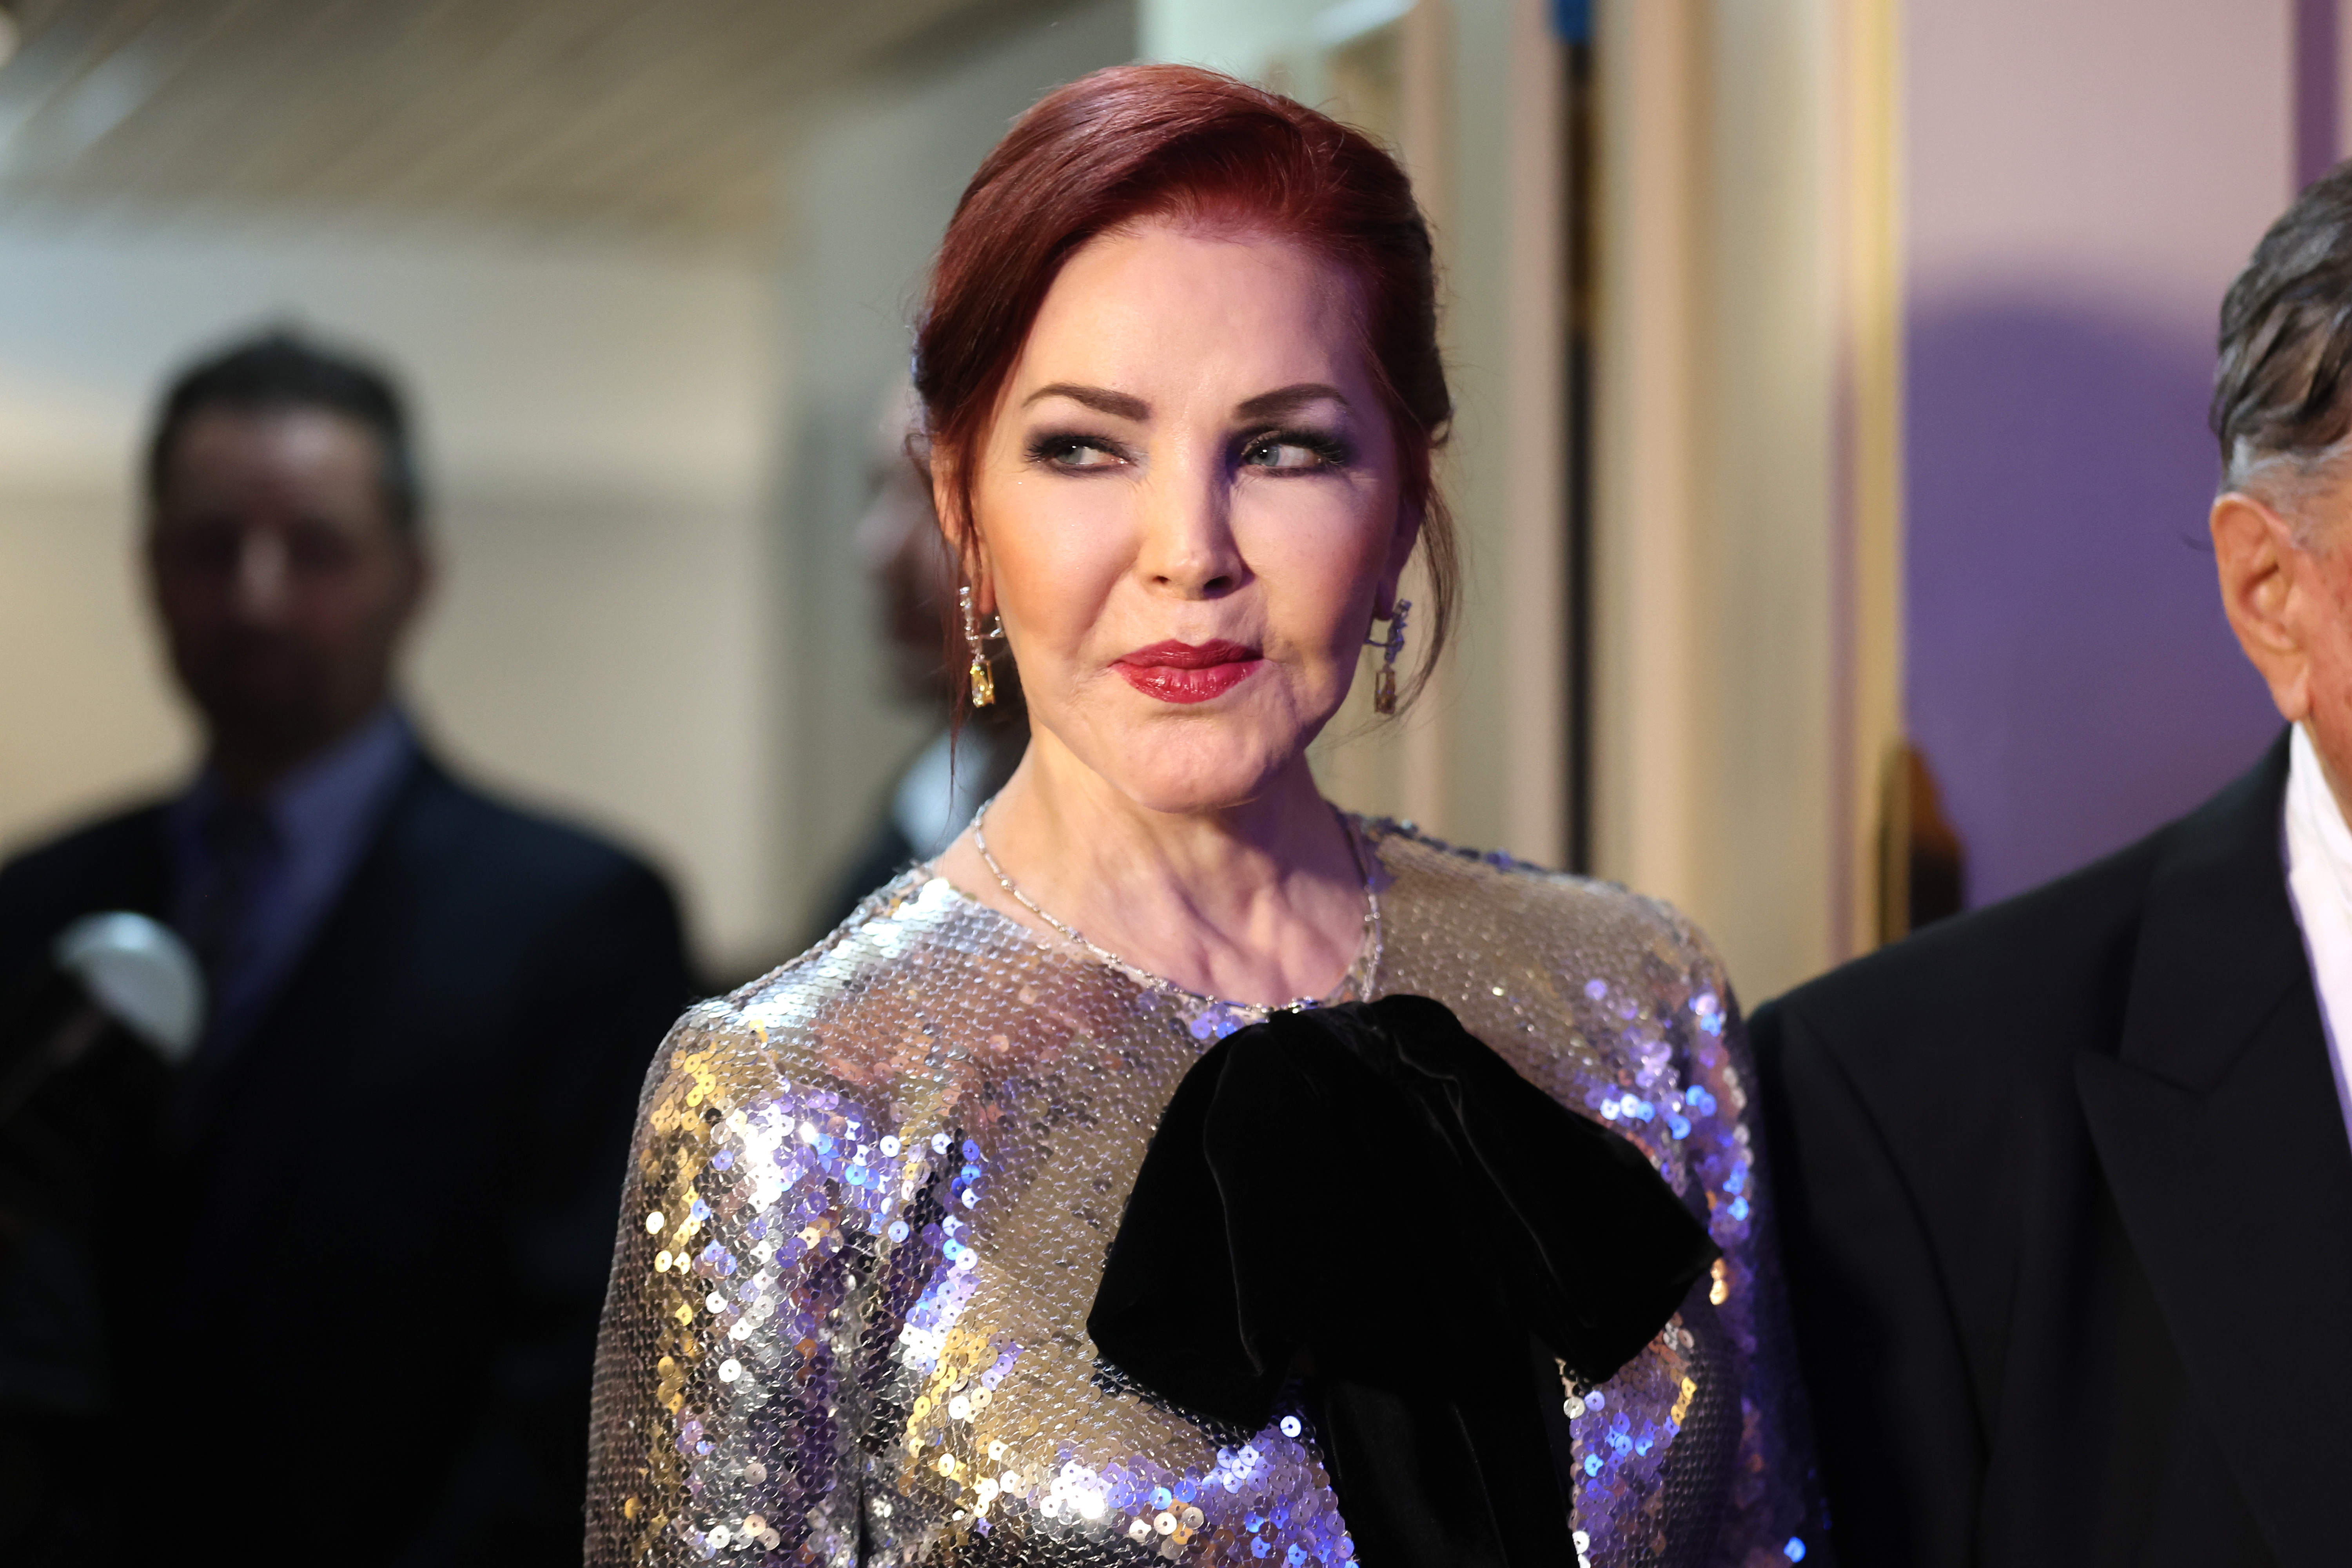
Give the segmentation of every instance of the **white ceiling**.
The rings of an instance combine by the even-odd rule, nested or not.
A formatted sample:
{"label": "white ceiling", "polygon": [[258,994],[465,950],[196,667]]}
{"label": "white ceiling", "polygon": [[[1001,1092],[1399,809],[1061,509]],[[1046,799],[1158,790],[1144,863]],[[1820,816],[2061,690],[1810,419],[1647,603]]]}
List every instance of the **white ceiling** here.
{"label": "white ceiling", "polygon": [[832,86],[913,48],[953,48],[961,34],[1037,8],[1030,0],[15,0],[23,45],[0,71],[0,208],[29,198],[283,208],[327,207],[635,230],[695,240],[760,243],[771,230],[777,153],[796,111]]}

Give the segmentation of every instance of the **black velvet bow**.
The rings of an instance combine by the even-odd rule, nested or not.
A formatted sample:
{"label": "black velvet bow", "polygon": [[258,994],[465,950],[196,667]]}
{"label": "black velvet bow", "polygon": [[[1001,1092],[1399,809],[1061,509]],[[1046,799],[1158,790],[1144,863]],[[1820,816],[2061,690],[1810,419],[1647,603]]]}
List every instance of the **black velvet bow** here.
{"label": "black velvet bow", "polygon": [[1249,1430],[1263,1428],[1284,1385],[1297,1375],[1342,1511],[1365,1568],[1554,1568],[1576,1560],[1544,1416],[1561,1398],[1553,1355],[1584,1384],[1604,1381],[1648,1343],[1718,1254],[1702,1226],[1634,1146],[1535,1089],[1433,999],[1402,995],[1275,1016],[1219,1041],[1184,1078],[1161,1117],[1110,1251],[1087,1327],[1106,1360],[1166,1400]]}

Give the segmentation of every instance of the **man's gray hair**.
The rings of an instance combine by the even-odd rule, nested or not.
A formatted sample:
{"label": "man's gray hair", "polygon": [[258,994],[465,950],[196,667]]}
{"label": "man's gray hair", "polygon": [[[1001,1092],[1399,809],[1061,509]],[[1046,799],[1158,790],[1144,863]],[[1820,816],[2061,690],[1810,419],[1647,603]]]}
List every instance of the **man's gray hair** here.
{"label": "man's gray hair", "polygon": [[2218,362],[2209,420],[2221,449],[2221,491],[2242,490],[2277,508],[2302,534],[2314,500],[2334,476],[2339,458],[2352,449],[2352,162],[2346,163],[2306,188],[2270,228],[2226,293],[2221,313]]}

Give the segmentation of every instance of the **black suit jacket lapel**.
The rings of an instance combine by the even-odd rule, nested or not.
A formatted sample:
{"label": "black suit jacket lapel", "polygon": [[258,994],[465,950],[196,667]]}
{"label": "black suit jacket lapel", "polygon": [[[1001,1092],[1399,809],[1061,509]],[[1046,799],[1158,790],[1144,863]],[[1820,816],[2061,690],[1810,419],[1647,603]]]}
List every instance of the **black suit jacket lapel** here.
{"label": "black suit jacket lapel", "polygon": [[2352,1158],[2312,978],[2285,885],[2279,835],[2288,752],[2284,738],[2253,772],[2180,826],[2151,875],[2117,1057],[2086,1053],[2077,1060],[2077,1083],[2099,1157],[2200,1405],[2212,1421],[2235,1484],[2282,1563],[2317,1563],[2342,1560],[2342,1443],[2336,1424],[2352,1405],[2352,1342],[2338,1331],[2352,1294]]}

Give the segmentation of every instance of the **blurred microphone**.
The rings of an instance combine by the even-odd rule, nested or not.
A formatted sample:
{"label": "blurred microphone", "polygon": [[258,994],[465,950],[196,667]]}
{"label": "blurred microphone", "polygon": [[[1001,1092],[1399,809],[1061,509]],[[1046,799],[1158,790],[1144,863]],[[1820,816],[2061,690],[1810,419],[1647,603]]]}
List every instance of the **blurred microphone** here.
{"label": "blurred microphone", "polygon": [[51,948],[51,971],[0,1020],[0,1124],[5,1124],[49,1080],[86,1057],[110,1032],[121,1030],[171,1065],[183,1064],[192,1055],[201,1034],[205,1005],[203,974],[184,942],[156,921],[134,912],[89,914],[65,929]]}

